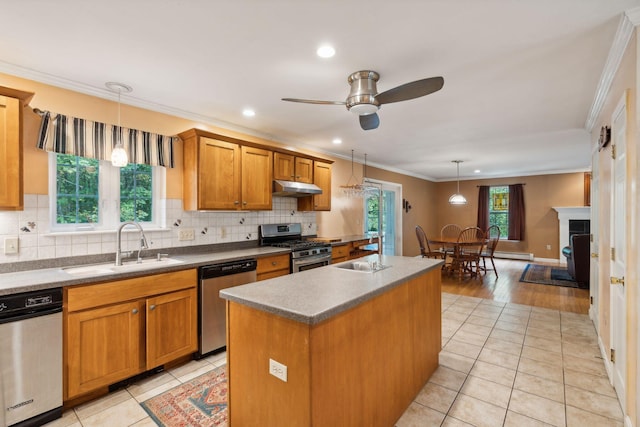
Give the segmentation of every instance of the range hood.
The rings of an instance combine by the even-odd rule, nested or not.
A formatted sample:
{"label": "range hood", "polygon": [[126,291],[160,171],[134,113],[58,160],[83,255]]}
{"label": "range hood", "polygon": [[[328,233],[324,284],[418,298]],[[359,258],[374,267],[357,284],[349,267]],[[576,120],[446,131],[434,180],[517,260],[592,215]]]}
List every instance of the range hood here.
{"label": "range hood", "polygon": [[299,182],[280,180],[273,180],[273,196],[302,197],[311,195],[322,194],[322,189],[316,185],[312,184]]}

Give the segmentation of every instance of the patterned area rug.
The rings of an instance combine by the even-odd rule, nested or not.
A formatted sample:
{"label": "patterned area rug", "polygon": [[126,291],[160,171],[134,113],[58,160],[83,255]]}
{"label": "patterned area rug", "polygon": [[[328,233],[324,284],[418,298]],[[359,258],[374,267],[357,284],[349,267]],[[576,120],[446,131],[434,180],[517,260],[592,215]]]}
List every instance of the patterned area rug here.
{"label": "patterned area rug", "polygon": [[227,426],[227,381],[225,367],[219,367],[184,384],[180,385],[146,401],[141,404],[150,416],[159,426],[168,427],[194,427]]}
{"label": "patterned area rug", "polygon": [[533,264],[527,264],[520,278],[520,282],[524,282],[540,284],[578,288],[579,286],[577,282],[570,276],[566,268],[562,267],[557,267]]}

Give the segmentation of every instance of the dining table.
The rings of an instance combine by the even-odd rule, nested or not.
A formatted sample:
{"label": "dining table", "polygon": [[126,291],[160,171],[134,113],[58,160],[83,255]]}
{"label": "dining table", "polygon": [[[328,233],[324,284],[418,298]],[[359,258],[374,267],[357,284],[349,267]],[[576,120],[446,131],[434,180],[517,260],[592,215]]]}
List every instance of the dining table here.
{"label": "dining table", "polygon": [[[443,270],[448,273],[451,273],[455,271],[457,267],[454,263],[454,255],[466,247],[475,247],[482,245],[479,252],[482,252],[482,248],[489,243],[489,239],[472,240],[466,241],[458,241],[458,237],[448,236],[439,236],[435,237],[426,237],[430,246],[440,246],[440,248],[444,253],[445,264]],[[447,257],[451,258],[449,262],[447,262]]]}

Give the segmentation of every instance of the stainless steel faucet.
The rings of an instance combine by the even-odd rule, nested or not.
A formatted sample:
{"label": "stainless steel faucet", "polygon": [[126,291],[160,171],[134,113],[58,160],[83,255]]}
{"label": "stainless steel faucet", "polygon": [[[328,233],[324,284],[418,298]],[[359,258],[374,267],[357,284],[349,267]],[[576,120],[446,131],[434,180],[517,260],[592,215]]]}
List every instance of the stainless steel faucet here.
{"label": "stainless steel faucet", "polygon": [[138,251],[137,259],[137,263],[142,263],[141,254],[142,249],[148,249],[148,245],[143,229],[139,223],[131,221],[126,221],[120,225],[117,231],[117,247],[115,265],[121,267],[122,263],[121,236],[123,228],[124,228],[128,225],[132,225],[138,228],[140,235],[140,245]]}

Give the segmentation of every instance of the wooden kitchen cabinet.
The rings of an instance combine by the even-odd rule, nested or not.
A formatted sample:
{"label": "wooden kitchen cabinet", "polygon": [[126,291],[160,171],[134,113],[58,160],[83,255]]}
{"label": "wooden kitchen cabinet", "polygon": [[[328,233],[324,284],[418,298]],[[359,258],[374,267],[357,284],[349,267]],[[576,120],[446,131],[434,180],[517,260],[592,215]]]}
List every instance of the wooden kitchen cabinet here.
{"label": "wooden kitchen cabinet", "polygon": [[257,281],[264,280],[289,274],[290,272],[290,254],[286,254],[263,257],[257,259]]}
{"label": "wooden kitchen cabinet", "polygon": [[313,183],[322,189],[322,194],[298,198],[298,211],[331,211],[331,164],[314,160],[314,171],[313,173],[314,179]]}
{"label": "wooden kitchen cabinet", "polygon": [[348,243],[343,245],[337,245],[332,247],[332,264],[340,263],[349,259],[349,255],[351,247]]}
{"label": "wooden kitchen cabinet", "polygon": [[301,157],[278,152],[274,152],[274,164],[273,179],[280,180],[293,181],[307,183],[313,183],[313,160],[309,158]]}
{"label": "wooden kitchen cabinet", "polygon": [[273,153],[269,150],[243,145],[233,141],[211,138],[194,129],[180,134],[184,146],[183,171],[183,205],[185,210],[272,210],[272,183]]}
{"label": "wooden kitchen cabinet", "polygon": [[99,389],[190,354],[197,350],[197,269],[192,269],[95,284],[64,288],[64,399],[68,400]]}
{"label": "wooden kitchen cabinet", "polygon": [[364,239],[353,241],[350,244],[350,248],[349,259],[354,259],[373,254],[377,254],[377,244],[378,240],[377,236],[372,238]]}
{"label": "wooden kitchen cabinet", "polygon": [[23,130],[23,109],[34,94],[0,86],[0,210],[23,210],[23,152],[22,148]]}

